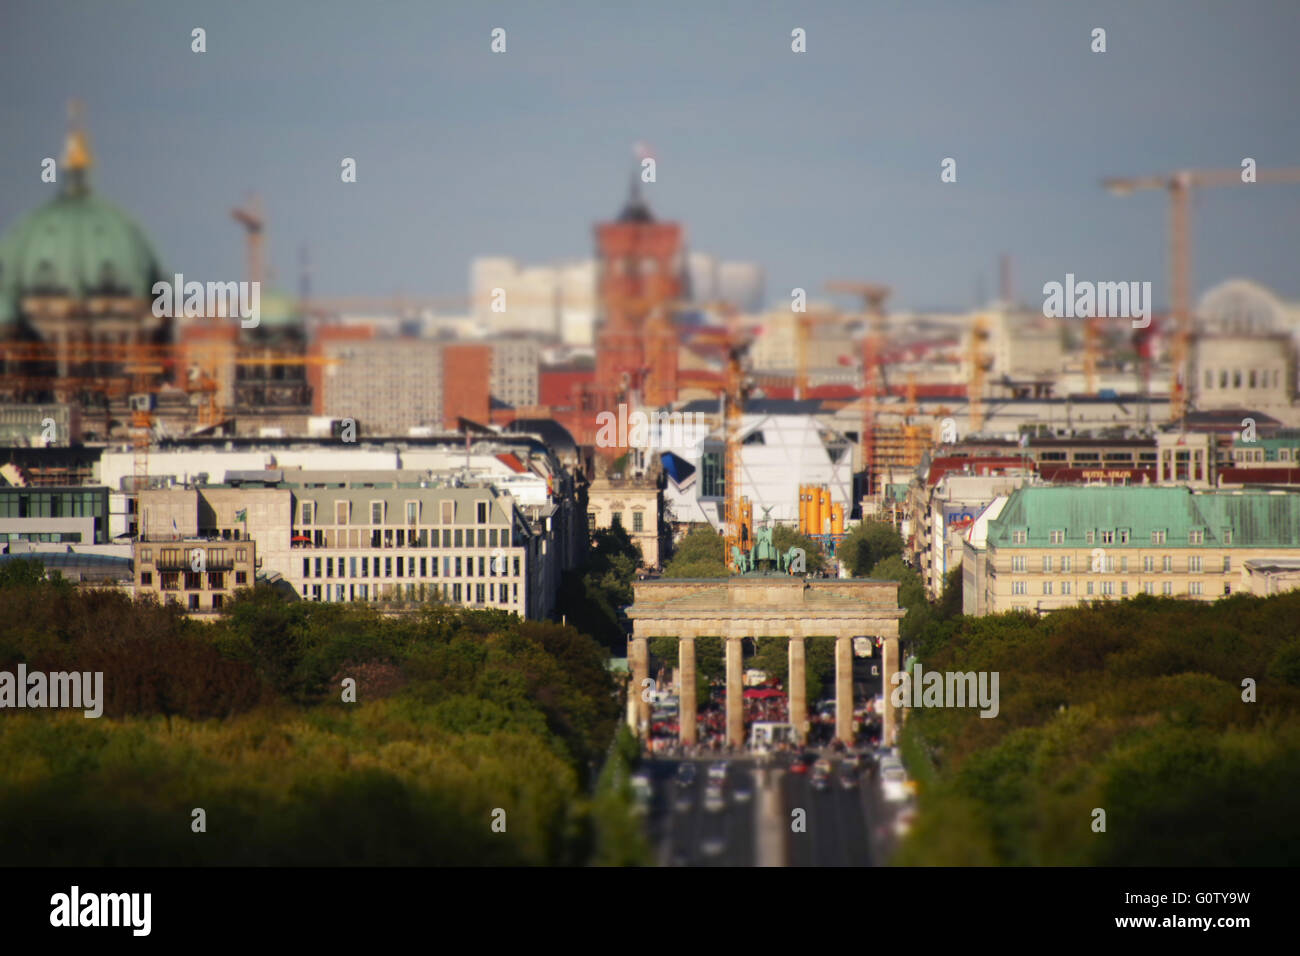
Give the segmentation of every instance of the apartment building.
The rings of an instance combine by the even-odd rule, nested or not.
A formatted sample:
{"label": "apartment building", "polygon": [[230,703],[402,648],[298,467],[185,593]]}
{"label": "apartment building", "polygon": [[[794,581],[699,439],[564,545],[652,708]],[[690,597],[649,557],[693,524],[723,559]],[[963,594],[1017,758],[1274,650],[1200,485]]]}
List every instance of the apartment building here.
{"label": "apartment building", "polygon": [[347,472],[266,470],[228,473],[224,484],[141,492],[142,523],[149,529],[174,525],[177,538],[193,534],[205,540],[260,543],[260,571],[281,576],[302,599],[316,601],[422,601],[436,598],[457,605],[500,608],[527,618],[546,618],[552,611],[559,578],[559,553],[549,520],[532,521],[514,498],[485,483],[465,486],[450,478],[434,479],[415,471]]}
{"label": "apartment building", "polygon": [[232,542],[204,537],[178,537],[171,539],[137,539],[132,545],[135,595],[151,595],[161,603],[179,604],[189,612],[198,614],[219,612],[238,589],[252,587],[257,569],[256,543],[248,539]]}
{"label": "apartment building", "polygon": [[963,563],[971,562],[970,580],[982,582],[982,593],[974,597],[965,590],[966,613],[998,613],[1015,609],[1043,613],[1092,600],[1121,599],[1141,594],[1209,601],[1249,588],[1245,562],[1300,558],[1300,491],[1200,490],[1186,487],[1026,486],[989,506],[999,508],[997,516],[983,523],[984,543],[973,533],[964,546]]}
{"label": "apartment building", "polygon": [[412,428],[442,426],[444,370],[441,344],[435,341],[403,337],[371,339],[325,339],[319,348],[325,357],[339,360],[322,369],[321,414],[338,419],[353,419],[367,435],[406,435]]}

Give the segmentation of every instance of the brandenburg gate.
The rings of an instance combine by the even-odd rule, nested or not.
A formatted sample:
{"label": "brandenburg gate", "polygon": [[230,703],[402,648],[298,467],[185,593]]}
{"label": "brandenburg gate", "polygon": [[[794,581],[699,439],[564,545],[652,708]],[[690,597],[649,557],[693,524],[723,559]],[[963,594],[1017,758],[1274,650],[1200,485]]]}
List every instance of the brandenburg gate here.
{"label": "brandenburg gate", "polygon": [[805,675],[805,638],[835,637],[835,697],[836,737],[847,744],[852,744],[852,668],[855,637],[866,637],[872,649],[880,638],[885,706],[881,740],[892,741],[895,720],[888,677],[898,668],[898,625],[905,612],[898,605],[898,583],[866,579],[816,579],[777,573],[752,572],[718,579],[657,579],[633,582],[634,604],[626,611],[634,626],[629,648],[635,721],[633,729],[642,732],[649,726],[650,706],[640,691],[649,675],[649,638],[676,637],[679,643],[679,722],[681,743],[696,744],[697,720],[695,638],[703,636],[721,637],[725,645],[726,679],[726,739],[729,746],[744,746],[742,639],[788,638],[788,687],[790,720],[802,741],[808,721]]}

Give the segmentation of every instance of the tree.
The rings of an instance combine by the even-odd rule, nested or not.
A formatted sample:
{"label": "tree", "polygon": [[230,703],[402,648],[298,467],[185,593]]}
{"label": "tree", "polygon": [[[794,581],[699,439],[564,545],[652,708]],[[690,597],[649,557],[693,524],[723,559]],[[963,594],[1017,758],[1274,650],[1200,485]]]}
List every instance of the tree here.
{"label": "tree", "polygon": [[903,554],[903,542],[901,537],[890,523],[873,520],[868,520],[859,523],[850,530],[839,546],[837,553],[838,558],[845,563],[854,577],[867,576],[869,570],[885,558]]}
{"label": "tree", "polygon": [[803,548],[806,554],[806,571],[810,574],[830,570],[830,562],[818,541],[788,526],[778,525],[774,528],[773,543],[777,550],[783,554],[793,547]]}
{"label": "tree", "polygon": [[724,578],[729,574],[724,557],[724,537],[709,527],[698,527],[689,532],[678,545],[672,558],[664,569],[663,576],[674,578]]}

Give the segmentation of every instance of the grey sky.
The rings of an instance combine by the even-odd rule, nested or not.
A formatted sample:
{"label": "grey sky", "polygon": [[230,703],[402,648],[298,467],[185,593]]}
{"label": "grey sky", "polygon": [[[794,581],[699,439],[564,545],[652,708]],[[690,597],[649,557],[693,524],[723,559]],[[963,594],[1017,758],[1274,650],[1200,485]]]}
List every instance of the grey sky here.
{"label": "grey sky", "polygon": [[[243,237],[228,212],[252,188],[262,194],[269,216],[270,257],[282,287],[296,289],[298,244],[311,246],[317,293],[464,295],[470,258],[495,253],[531,262],[590,255],[592,221],[615,214],[626,189],[636,139],[650,143],[658,159],[658,182],[645,188],[656,214],[685,224],[692,249],[763,264],[770,300],[799,285],[818,295],[825,279],[865,277],[894,285],[894,307],[971,304],[978,276],[993,293],[999,252],[1012,252],[1020,297],[1038,301],[1043,282],[1062,279],[1153,280],[1157,304],[1166,300],[1167,199],[1156,191],[1117,199],[1098,188],[1100,177],[1204,167],[1300,165],[1300,2],[1028,2],[668,3],[162,2],[7,2],[0,26],[0,228],[6,228],[56,188],[39,181],[40,160],[61,153],[67,98],[84,98],[97,162],[95,186],[142,221],[168,268],[205,279],[243,276]],[[1194,289],[1242,274],[1300,299],[1300,186],[1257,185],[1201,192],[1194,201]],[[359,183],[340,183],[340,160],[356,157]],[[489,53],[489,31],[508,30],[508,53]],[[958,183],[939,183],[940,160],[957,159]],[[1108,53],[1090,53],[1090,30],[1107,28]],[[208,53],[190,53],[190,29],[206,28]],[[807,29],[808,53],[790,53],[790,30]]]}

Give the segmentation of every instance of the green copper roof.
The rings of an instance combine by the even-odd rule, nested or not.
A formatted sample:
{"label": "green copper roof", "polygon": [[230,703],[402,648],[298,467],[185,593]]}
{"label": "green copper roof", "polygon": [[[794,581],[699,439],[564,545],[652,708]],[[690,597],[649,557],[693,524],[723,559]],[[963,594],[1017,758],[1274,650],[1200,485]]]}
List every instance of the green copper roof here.
{"label": "green copper roof", "polygon": [[[993,547],[1151,548],[1153,532],[1164,531],[1166,547],[1189,547],[1191,531],[1203,532],[1203,546],[1300,548],[1300,492],[1274,493],[1253,491],[1194,493],[1186,487],[1024,487],[1014,491],[998,518],[989,522],[988,542]],[[1026,542],[1017,545],[1012,537],[1014,531],[1027,531]],[[1052,543],[1050,532],[1065,531],[1064,542]],[[1102,531],[1115,533],[1110,541],[1103,540]],[[1225,541],[1224,529],[1231,529],[1231,543]],[[1093,542],[1087,542],[1087,532],[1095,532]],[[1120,531],[1127,531],[1127,541],[1122,541]]]}
{"label": "green copper roof", "polygon": [[24,295],[44,292],[82,298],[98,293],[150,298],[153,282],[169,278],[163,274],[153,248],[141,227],[118,207],[96,196],[89,188],[83,171],[69,172],[59,195],[21,219],[0,241],[0,321],[13,320],[19,299]]}

